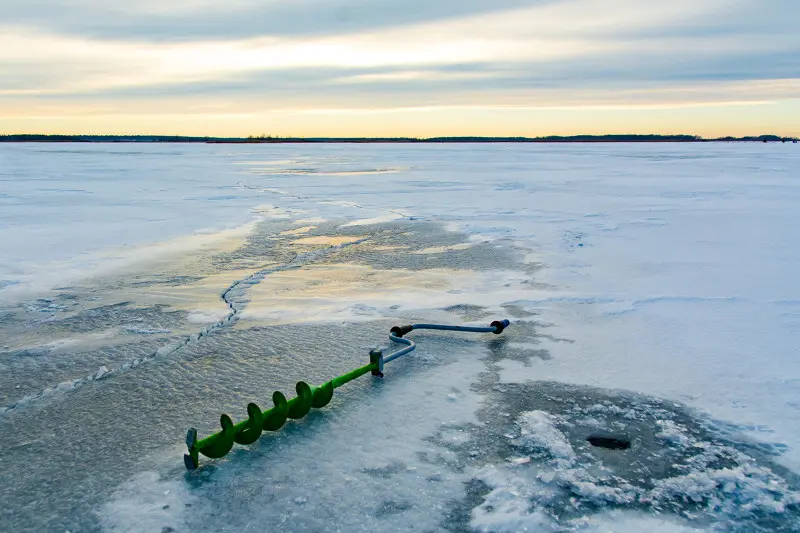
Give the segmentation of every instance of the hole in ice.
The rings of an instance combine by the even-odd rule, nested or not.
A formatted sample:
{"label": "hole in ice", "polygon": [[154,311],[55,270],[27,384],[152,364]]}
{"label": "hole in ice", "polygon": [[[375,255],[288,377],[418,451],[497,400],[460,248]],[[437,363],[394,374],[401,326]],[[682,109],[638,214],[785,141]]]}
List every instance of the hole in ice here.
{"label": "hole in ice", "polygon": [[631,448],[631,442],[629,437],[622,435],[601,432],[597,432],[588,436],[586,440],[593,446],[613,450],[625,450]]}

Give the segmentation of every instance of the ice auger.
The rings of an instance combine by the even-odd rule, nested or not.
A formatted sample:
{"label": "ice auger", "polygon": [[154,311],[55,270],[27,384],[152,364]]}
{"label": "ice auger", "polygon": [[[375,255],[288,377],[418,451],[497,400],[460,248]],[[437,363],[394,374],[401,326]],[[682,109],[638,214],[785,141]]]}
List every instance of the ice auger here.
{"label": "ice auger", "polygon": [[184,455],[184,462],[188,470],[198,469],[200,453],[209,458],[221,458],[229,452],[235,443],[247,445],[256,441],[263,431],[276,431],[282,427],[288,419],[299,419],[305,416],[312,408],[319,409],[325,406],[331,401],[335,389],[369,372],[374,376],[383,377],[384,365],[414,350],[416,346],[414,342],[403,337],[410,331],[423,329],[501,334],[510,324],[509,320],[493,321],[488,327],[454,326],[447,325],[419,324],[393,327],[390,331],[390,340],[406,347],[385,356],[380,348],[370,351],[370,363],[317,386],[311,386],[302,380],[295,385],[296,396],[288,401],[282,392],[275,391],[272,396],[273,407],[263,412],[256,403],[249,403],[247,407],[248,419],[235,424],[227,414],[222,414],[220,418],[221,430],[199,441],[195,427],[188,430],[186,441],[188,453]]}

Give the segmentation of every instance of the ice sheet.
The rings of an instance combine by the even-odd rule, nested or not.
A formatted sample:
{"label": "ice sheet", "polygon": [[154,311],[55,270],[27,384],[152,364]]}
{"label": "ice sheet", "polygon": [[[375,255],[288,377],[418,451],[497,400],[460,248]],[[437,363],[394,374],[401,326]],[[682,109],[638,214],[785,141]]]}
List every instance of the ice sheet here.
{"label": "ice sheet", "polygon": [[[637,531],[752,530],[754,514],[769,515],[770,525],[792,532],[798,487],[790,472],[800,472],[800,311],[799,252],[794,233],[800,225],[800,155],[795,144],[707,144],[585,145],[0,145],[0,326],[0,369],[12,390],[3,397],[27,398],[47,382],[59,399],[58,433],[79,451],[80,414],[70,415],[72,406],[91,413],[99,427],[117,419],[102,407],[119,395],[138,402],[137,390],[161,383],[146,411],[170,434],[128,444],[130,453],[153,451],[164,459],[110,466],[116,448],[106,440],[92,475],[108,497],[70,496],[65,513],[48,524],[117,530],[157,527],[196,530],[198,515],[220,530],[235,515],[239,530],[273,520],[278,531],[338,523],[343,530],[411,530],[412,526],[454,530]],[[218,403],[229,386],[239,401],[258,384],[251,351],[265,356],[262,380],[287,360],[302,362],[299,374],[346,362],[289,335],[278,348],[260,344],[258,330],[306,324],[323,346],[348,328],[365,328],[384,319],[481,323],[502,313],[513,319],[507,336],[462,345],[457,337],[435,337],[380,395],[344,397],[388,406],[379,416],[365,406],[343,411],[349,430],[312,429],[331,452],[324,476],[346,492],[313,487],[313,461],[323,451],[301,432],[288,432],[285,439],[301,438],[297,456],[280,447],[276,458],[240,455],[219,462],[216,482],[194,482],[172,466],[184,426],[218,417],[217,408],[191,392],[170,390],[171,380],[226,378],[210,386]],[[565,419],[545,402],[508,421],[514,437],[494,439],[490,446],[510,446],[509,454],[489,457],[472,415],[497,389],[532,386],[542,381],[633,391],[685,403],[703,423],[725,422],[714,436],[698,440],[670,418],[651,422],[656,449],[687,449],[725,438],[728,465],[700,465],[639,489],[597,482],[598,473],[587,469],[565,422],[587,428],[612,420],[621,425],[637,420],[613,398]],[[11,450],[2,481],[17,494],[0,521],[13,529],[38,530],[25,495],[47,490],[39,468],[24,466],[56,442],[31,434],[29,417],[44,425],[55,406],[44,401],[1,419],[4,449]],[[576,514],[553,516],[568,500],[552,499],[555,486],[588,505]],[[163,409],[181,394],[193,402],[191,420],[180,421]],[[285,478],[286,494],[261,494],[264,470]],[[402,497],[368,501],[369,512],[357,513],[370,494],[394,483]],[[364,446],[355,458],[360,470],[347,481],[354,438]],[[705,519],[693,517],[680,502],[702,500]],[[348,346],[348,352],[386,341],[384,333]],[[401,448],[385,456],[372,452],[392,440]],[[131,414],[132,433],[147,436],[146,427]],[[88,505],[101,518],[82,522]],[[264,508],[233,496],[238,489]],[[186,503],[203,508],[197,516],[186,513]],[[447,353],[446,369],[432,364]],[[355,244],[344,253],[328,247]],[[410,410],[394,419],[392,410]]]}

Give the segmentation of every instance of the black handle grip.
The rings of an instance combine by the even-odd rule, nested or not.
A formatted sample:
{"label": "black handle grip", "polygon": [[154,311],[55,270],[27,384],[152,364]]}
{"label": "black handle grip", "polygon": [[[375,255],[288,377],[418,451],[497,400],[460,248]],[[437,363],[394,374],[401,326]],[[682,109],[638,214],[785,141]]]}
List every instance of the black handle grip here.
{"label": "black handle grip", "polygon": [[404,326],[395,326],[391,328],[390,333],[397,337],[402,337],[413,330],[413,325],[406,325]]}
{"label": "black handle grip", "polygon": [[509,326],[510,325],[510,321],[506,319],[505,319],[501,321],[493,321],[490,325],[490,327],[494,327],[495,329],[495,334],[501,334],[505,328]]}

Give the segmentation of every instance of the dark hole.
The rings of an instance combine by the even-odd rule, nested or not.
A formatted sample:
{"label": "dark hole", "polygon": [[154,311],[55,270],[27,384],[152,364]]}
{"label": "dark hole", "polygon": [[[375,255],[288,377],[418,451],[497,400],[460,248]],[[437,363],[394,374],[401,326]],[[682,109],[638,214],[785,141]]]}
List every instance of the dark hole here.
{"label": "dark hole", "polygon": [[594,446],[614,450],[623,450],[631,448],[631,442],[629,438],[625,436],[602,433],[596,433],[587,437],[587,441]]}

